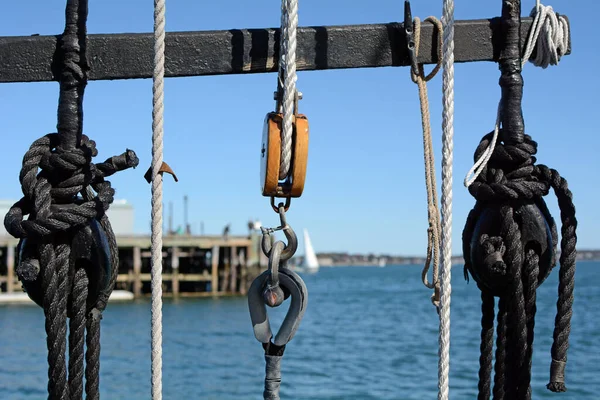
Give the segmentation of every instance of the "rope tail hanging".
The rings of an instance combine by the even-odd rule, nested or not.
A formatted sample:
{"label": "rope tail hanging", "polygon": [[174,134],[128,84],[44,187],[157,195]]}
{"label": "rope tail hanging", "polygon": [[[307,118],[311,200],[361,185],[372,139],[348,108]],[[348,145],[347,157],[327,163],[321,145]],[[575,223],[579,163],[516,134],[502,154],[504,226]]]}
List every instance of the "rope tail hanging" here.
{"label": "rope tail hanging", "polygon": [[449,396],[450,332],[451,269],[452,265],[452,203],[453,163],[453,139],[454,131],[453,127],[454,105],[454,0],[443,0],[442,22],[443,30],[442,85],[443,91],[442,98],[443,104],[442,127],[442,184],[441,207],[441,245],[440,254],[442,262],[439,275],[440,285],[440,305],[439,309],[440,317],[439,340],[438,385],[438,400],[448,400]]}
{"label": "rope tail hanging", "polygon": [[[84,391],[83,379],[84,373],[86,399],[99,399],[100,320],[116,281],[119,262],[116,241],[106,213],[113,200],[114,190],[105,178],[119,171],[139,165],[135,152],[128,150],[119,156],[109,158],[104,163],[94,164],[91,159],[98,154],[95,142],[83,134],[83,100],[88,68],[86,57],[86,25],[88,5],[86,0],[68,0],[66,8],[66,28],[59,41],[58,57],[62,62],[57,132],[48,134],[33,142],[23,159],[23,163],[19,178],[24,196],[11,207],[4,220],[7,231],[20,240],[18,247],[19,255],[17,274],[30,298],[43,308],[46,322],[48,357],[48,398],[54,400],[81,399]],[[69,318],[69,359],[67,372],[65,353],[67,346],[67,318]]]}
{"label": "rope tail hanging", "polygon": [[[539,20],[548,17],[547,8],[542,17],[540,2],[532,12],[536,17],[524,59],[519,56],[520,30],[520,0],[503,1],[502,18],[506,33],[500,58],[502,96],[495,131],[484,136],[475,152],[474,177],[464,181],[477,203],[469,215],[463,233],[463,252],[465,260],[465,279],[471,274],[481,291],[482,303],[482,325],[478,399],[488,399],[492,391],[494,399],[531,399],[530,383],[536,307],[536,289],[548,276],[555,264],[555,255],[558,242],[557,228],[543,198],[552,187],[556,195],[561,212],[562,229],[558,308],[555,324],[549,390],[556,392],[566,391],[564,377],[572,311],[577,237],[575,211],[567,181],[555,170],[536,163],[537,143],[525,133],[521,105],[523,86],[521,69],[530,55],[538,37],[558,37],[550,33],[551,25]],[[560,25],[560,40],[538,42],[535,65],[544,66],[557,63],[568,47],[568,29]],[[494,296],[499,297],[497,316],[497,333],[493,388],[491,379],[494,329]],[[536,24],[545,31],[541,35]]]}
{"label": "rope tail hanging", "polygon": [[151,290],[151,399],[156,400],[162,400],[162,251],[163,247],[162,236],[163,172],[169,172],[177,182],[176,176],[169,166],[163,161],[164,107],[165,39],[165,26],[166,4],[165,0],[154,0],[154,65],[152,94],[153,92],[152,127],[152,163],[145,177],[151,185]]}
{"label": "rope tail hanging", "polygon": [[[440,320],[439,333],[438,400],[445,400],[449,399],[449,355],[450,321],[451,269],[452,184],[453,120],[453,66],[454,62],[453,47],[454,23],[453,13],[454,1],[444,0],[442,23],[434,17],[429,17],[424,20],[434,24],[437,30],[439,45],[437,59],[437,66],[426,76],[423,65],[418,62],[421,23],[419,17],[413,20],[409,1],[405,1],[404,26],[411,64],[411,79],[418,85],[422,120],[425,170],[429,219],[427,256],[422,275],[424,286],[434,290],[432,301],[438,312]],[[443,86],[442,187],[441,216],[438,207],[436,183],[427,88],[427,82],[434,77],[441,67],[443,67]],[[432,283],[428,282],[427,273],[433,261]],[[440,269],[438,263],[442,261]]]}
{"label": "rope tail hanging", "polygon": [[[427,256],[422,275],[424,286],[434,290],[432,301],[438,312],[440,320],[439,335],[438,399],[445,400],[449,399],[449,350],[450,328],[451,260],[452,190],[453,108],[453,34],[454,30],[453,9],[453,2],[444,0],[443,23],[431,16],[424,20],[434,24],[437,30],[439,45],[437,59],[437,64],[429,74],[425,75],[423,64],[418,63],[418,56],[420,40],[420,18],[412,19],[409,0],[405,2],[404,26],[411,64],[411,79],[418,85],[422,120],[425,170],[429,219]],[[443,65],[443,132],[442,143],[443,147],[442,170],[442,211],[441,216],[438,207],[437,192],[427,89],[427,82],[433,78]],[[428,282],[427,273],[433,261],[432,283]],[[441,270],[438,265],[441,258]]]}
{"label": "rope tail hanging", "polygon": [[[434,78],[440,69],[442,61],[442,50],[443,30],[441,22],[437,18],[430,16],[424,20],[433,24],[437,30],[438,36],[438,61],[435,67],[429,74],[425,75],[423,64],[418,62],[421,26],[421,20],[416,16],[413,21],[409,1],[405,1],[404,27],[411,61],[410,79],[418,86],[420,106],[422,121],[426,188],[427,194],[428,227],[427,232],[428,243],[425,263],[422,273],[422,281],[427,288],[434,289],[431,299],[439,312],[439,265],[440,237],[441,233],[440,218],[435,170],[434,155],[431,132],[431,126],[427,82]],[[432,265],[432,282],[429,282],[427,274]]]}

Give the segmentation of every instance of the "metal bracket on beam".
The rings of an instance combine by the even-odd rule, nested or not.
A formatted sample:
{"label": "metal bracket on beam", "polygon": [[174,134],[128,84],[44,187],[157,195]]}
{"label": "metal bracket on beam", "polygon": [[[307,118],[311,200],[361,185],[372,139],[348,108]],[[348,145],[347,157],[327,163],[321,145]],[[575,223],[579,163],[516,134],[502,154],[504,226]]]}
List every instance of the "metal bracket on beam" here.
{"label": "metal bracket on beam", "polygon": [[[170,77],[277,72],[279,29],[258,29],[186,32],[171,32],[166,34],[166,55],[165,76]],[[402,24],[398,23],[383,24],[312,27],[298,28],[297,67],[298,71],[334,69],[403,66],[410,65]],[[89,80],[103,80],[151,78],[153,69],[153,36],[150,32],[129,34],[93,34],[88,36],[87,59],[90,67]],[[0,37],[0,82],[36,82],[57,80],[59,68],[57,53],[59,36]],[[503,38],[499,17],[487,20],[471,20],[455,21],[455,62],[497,61]],[[437,62],[437,37],[431,24],[423,23],[421,30],[419,61],[428,64]],[[522,18],[522,49],[532,24],[532,18]]]}

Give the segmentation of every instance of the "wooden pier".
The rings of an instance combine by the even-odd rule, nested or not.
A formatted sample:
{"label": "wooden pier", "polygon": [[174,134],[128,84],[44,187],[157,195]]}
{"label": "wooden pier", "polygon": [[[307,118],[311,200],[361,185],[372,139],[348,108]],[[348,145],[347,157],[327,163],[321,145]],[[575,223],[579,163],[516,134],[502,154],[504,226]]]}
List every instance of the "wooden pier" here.
{"label": "wooden pier", "polygon": [[[265,260],[259,249],[260,233],[247,236],[215,236],[169,235],[163,237],[163,297],[244,295],[255,276],[260,273]],[[132,291],[137,298],[150,295],[151,280],[150,237],[146,235],[126,235],[117,237],[119,252],[119,272],[115,289]],[[22,290],[16,274],[17,253],[16,248],[19,241],[10,236],[0,236],[0,292],[10,293]]]}

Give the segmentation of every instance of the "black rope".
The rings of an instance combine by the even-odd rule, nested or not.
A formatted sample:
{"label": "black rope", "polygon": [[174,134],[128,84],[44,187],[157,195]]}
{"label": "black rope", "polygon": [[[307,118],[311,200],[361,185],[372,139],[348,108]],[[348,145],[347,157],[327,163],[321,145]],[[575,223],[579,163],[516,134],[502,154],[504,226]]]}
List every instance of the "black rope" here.
{"label": "black rope", "polygon": [[70,400],[83,399],[83,382],[84,360],[85,329],[86,323],[86,313],[89,281],[85,269],[81,268],[76,271],[73,287],[71,303],[71,317],[69,323],[69,382]]}
{"label": "black rope", "polygon": [[506,354],[507,322],[507,313],[506,300],[501,297],[498,303],[497,326],[497,332],[496,347],[494,371],[493,400],[501,400],[505,399],[506,371]]}
{"label": "black rope", "polygon": [[[553,187],[561,212],[562,229],[559,294],[552,350],[551,378],[547,388],[553,391],[565,391],[564,376],[572,311],[576,250],[576,225],[575,210],[567,183],[556,171],[543,165],[536,165],[537,143],[524,133],[524,125],[521,107],[523,84],[519,51],[520,31],[520,0],[508,0],[503,2],[504,41],[500,59],[502,97],[501,110],[502,127],[490,160],[468,190],[477,202],[467,219],[463,233],[463,252],[465,260],[465,279],[471,273],[482,293],[482,325],[478,399],[488,399],[490,394],[493,335],[494,305],[493,296],[499,297],[493,395],[494,400],[531,399],[531,373],[536,307],[536,289],[549,275],[555,263],[555,253],[558,240],[556,225],[543,199]],[[475,152],[474,159],[478,160],[491,143],[493,132],[484,136]]]}
{"label": "black rope", "polygon": [[90,314],[87,320],[86,333],[86,342],[87,350],[85,355],[86,363],[85,375],[86,379],[86,384],[85,388],[86,392],[86,400],[97,400],[100,398],[99,391],[100,354],[100,323],[102,316],[101,312],[96,309],[94,309]]}
{"label": "black rope", "polygon": [[525,359],[528,364],[522,370],[522,376],[523,388],[526,387],[525,392],[520,397],[531,398],[531,389],[530,385],[531,377],[532,358],[534,337],[535,315],[537,310],[536,303],[536,290],[538,286],[539,264],[539,256],[533,249],[529,249],[525,257],[523,282],[524,288],[524,296],[526,312],[527,341]]}
{"label": "black rope", "polygon": [[48,385],[49,399],[54,399],[66,400],[70,398],[67,384],[67,375],[65,354],[66,350],[67,312],[66,314],[67,291],[66,286],[68,282],[68,263],[70,252],[68,244],[56,242],[61,239],[56,239],[55,244],[41,243],[40,250],[41,265],[45,266],[42,281],[44,296],[43,306],[46,319],[45,328],[47,336],[48,358]]}
{"label": "black rope", "polygon": [[479,391],[478,400],[489,400],[491,388],[492,365],[493,357],[494,316],[494,297],[490,292],[480,287],[482,300],[482,318],[481,322],[482,326],[481,334],[480,357],[479,384]]}
{"label": "black rope", "polygon": [[514,218],[514,211],[512,207],[505,205],[500,210],[502,222],[501,235],[506,238],[507,246],[505,255],[512,280],[509,301],[510,312],[508,314],[508,330],[510,334],[508,338],[508,354],[509,368],[507,368],[507,376],[505,392],[508,399],[522,399],[520,390],[525,383],[523,367],[526,362],[527,342],[527,336],[526,315],[523,284],[522,280],[523,250],[521,243],[521,233],[518,225]]}
{"label": "black rope", "polygon": [[555,321],[555,327],[553,336],[551,374],[550,382],[547,387],[554,392],[566,392],[564,378],[571,325],[572,309],[574,298],[573,294],[574,290],[576,263],[576,248],[577,238],[576,234],[577,222],[575,215],[575,209],[572,199],[572,194],[565,179],[561,177],[557,171],[541,165],[540,172],[550,183],[557,197],[561,213],[562,230],[561,247],[558,297],[557,306],[557,315]]}
{"label": "black rope", "polygon": [[[6,229],[13,236],[21,239],[18,275],[30,297],[44,308],[48,353],[48,387],[49,399],[56,400],[79,399],[83,398],[83,375],[86,379],[85,390],[87,399],[99,399],[100,319],[116,281],[118,269],[118,251],[115,237],[105,212],[113,201],[115,192],[106,178],[119,171],[138,165],[139,161],[132,149],[96,165],[91,160],[98,154],[95,142],[82,133],[83,121],[83,97],[87,80],[86,40],[87,0],[67,0],[65,30],[60,39],[56,58],[62,61],[58,114],[57,133],[48,134],[33,142],[24,156],[19,178],[24,197],[12,206],[5,218]],[[90,233],[107,237],[110,269],[107,283],[92,282],[97,277],[100,260],[92,255],[82,266],[73,262],[73,257],[90,249],[71,249],[74,238]],[[67,380],[66,351],[67,316],[69,319],[69,363]],[[86,230],[95,221],[100,225],[99,232]],[[89,242],[83,247],[98,246],[98,242]],[[97,293],[89,292],[95,286]]]}

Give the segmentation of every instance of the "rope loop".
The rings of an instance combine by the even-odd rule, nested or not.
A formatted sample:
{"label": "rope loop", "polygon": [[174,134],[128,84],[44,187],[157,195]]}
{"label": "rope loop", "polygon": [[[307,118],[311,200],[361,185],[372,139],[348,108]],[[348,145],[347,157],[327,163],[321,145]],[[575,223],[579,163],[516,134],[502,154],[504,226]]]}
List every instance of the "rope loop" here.
{"label": "rope loop", "polygon": [[420,44],[421,22],[419,17],[415,17],[413,25],[414,27],[414,63],[418,68],[418,72],[414,72],[414,66],[411,70],[411,78],[415,84],[420,80],[427,82],[434,78],[442,67],[443,53],[442,54],[443,30],[442,23],[435,16],[429,16],[423,22],[429,22],[433,24],[437,32],[437,61],[435,66],[429,74],[425,76],[423,63],[418,63],[419,48]]}
{"label": "rope loop", "polygon": [[[411,60],[411,79],[418,85],[421,114],[422,119],[425,174],[428,208],[428,222],[427,237],[428,241],[425,265],[422,272],[422,282],[428,289],[434,289],[431,300],[439,313],[439,299],[440,293],[439,272],[441,229],[441,220],[438,202],[434,154],[432,142],[429,102],[426,82],[433,78],[441,68],[442,58],[442,46],[443,30],[441,22],[434,17],[429,17],[424,20],[434,24],[438,32],[438,60],[437,64],[430,74],[425,76],[423,64],[418,63],[418,55],[420,40],[421,23],[419,17],[412,18],[410,3],[405,1],[405,18],[404,27]],[[433,261],[432,281],[430,283],[427,275]]]}

